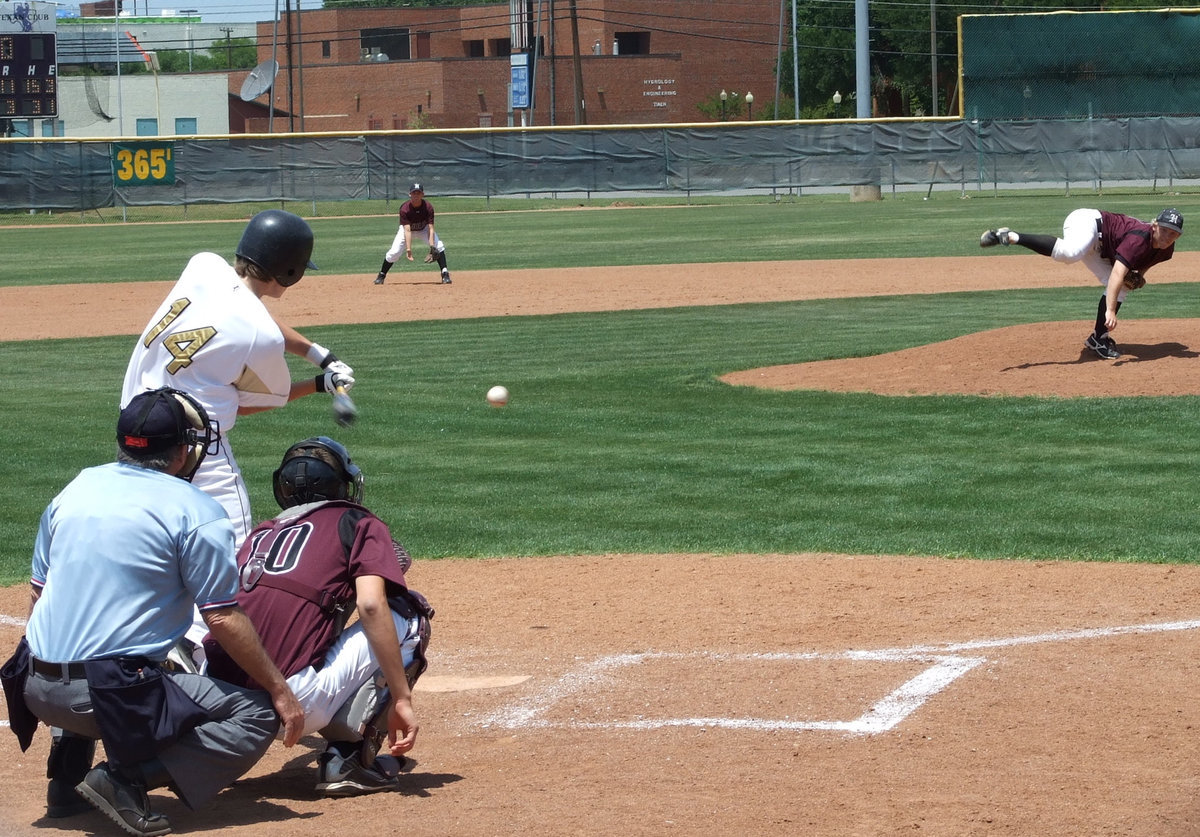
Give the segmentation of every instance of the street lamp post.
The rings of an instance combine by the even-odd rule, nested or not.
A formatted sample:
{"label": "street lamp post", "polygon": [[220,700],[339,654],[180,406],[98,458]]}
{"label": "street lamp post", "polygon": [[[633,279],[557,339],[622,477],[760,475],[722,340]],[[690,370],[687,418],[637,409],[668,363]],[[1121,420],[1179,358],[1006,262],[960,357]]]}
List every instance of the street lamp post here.
{"label": "street lamp post", "polygon": [[840,105],[843,98],[840,90],[836,90],[832,97],[832,100],[835,105],[835,118],[840,118]]}
{"label": "street lamp post", "polygon": [[752,108],[754,97],[751,92],[747,92],[745,99],[748,109],[748,120],[752,120]]}
{"label": "street lamp post", "polygon": [[719,95],[721,106],[722,121],[726,121],[727,117],[727,101],[728,95],[726,90],[722,89]]}

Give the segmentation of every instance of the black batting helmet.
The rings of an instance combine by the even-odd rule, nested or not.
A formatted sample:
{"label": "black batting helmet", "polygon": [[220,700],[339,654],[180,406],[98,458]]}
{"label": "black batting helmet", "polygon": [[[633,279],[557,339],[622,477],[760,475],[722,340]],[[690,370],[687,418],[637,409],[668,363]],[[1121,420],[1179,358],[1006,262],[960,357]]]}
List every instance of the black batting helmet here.
{"label": "black batting helmet", "polygon": [[329,437],[322,436],[307,439],[292,445],[285,453],[280,467],[273,474],[274,495],[281,509],[312,502],[327,500],[346,500],[356,503],[362,503],[363,487],[363,476],[361,471],[352,461],[345,447]]}
{"label": "black batting helmet", "polygon": [[314,235],[308,223],[297,215],[285,211],[272,209],[261,212],[252,217],[246,227],[236,250],[235,255],[257,265],[284,287],[292,286],[301,279],[307,269],[318,269],[310,259],[314,244]]}

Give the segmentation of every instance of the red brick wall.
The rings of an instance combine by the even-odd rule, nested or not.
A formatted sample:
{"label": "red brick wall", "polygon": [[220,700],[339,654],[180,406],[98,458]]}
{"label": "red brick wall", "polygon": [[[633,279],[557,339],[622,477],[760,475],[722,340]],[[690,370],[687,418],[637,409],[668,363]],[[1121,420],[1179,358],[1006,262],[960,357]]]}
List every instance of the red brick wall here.
{"label": "red brick wall", "polygon": [[[490,43],[510,36],[507,4],[462,8],[411,8],[306,11],[292,26],[293,45],[290,54],[284,47],[289,29],[281,20],[275,56],[282,66],[275,88],[275,107],[288,110],[288,58],[304,62],[291,73],[292,104],[307,132],[408,128],[419,114],[431,128],[454,128],[509,125],[507,86],[510,78],[509,57],[491,57]],[[708,121],[696,106],[721,91],[755,94],[757,106],[768,106],[774,97],[779,4],[774,0],[744,0],[733,6],[678,0],[578,0],[582,117],[588,124],[644,124]],[[535,70],[535,110],[526,116],[535,126],[576,124],[574,59],[567,2],[556,3],[555,56],[539,56]],[[431,58],[379,63],[360,62],[358,31],[383,27],[409,27],[414,56],[418,33],[427,34]],[[649,31],[650,55],[611,55],[615,32]],[[259,60],[271,58],[273,23],[259,23]],[[465,40],[483,40],[489,48],[485,58],[464,58]],[[330,41],[331,58],[322,58],[321,41]],[[598,38],[603,54],[592,54]],[[521,111],[512,116],[514,124],[521,124]]]}

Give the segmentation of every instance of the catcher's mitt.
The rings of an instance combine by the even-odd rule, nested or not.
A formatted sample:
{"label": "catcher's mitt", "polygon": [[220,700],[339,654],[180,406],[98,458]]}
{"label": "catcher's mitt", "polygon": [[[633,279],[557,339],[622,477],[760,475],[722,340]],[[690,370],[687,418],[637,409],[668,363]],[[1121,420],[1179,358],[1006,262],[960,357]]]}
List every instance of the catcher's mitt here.
{"label": "catcher's mitt", "polygon": [[425,263],[432,263],[435,259],[435,250],[431,247],[429,251],[424,260]]}
{"label": "catcher's mitt", "polygon": [[1129,271],[1126,276],[1123,283],[1124,287],[1128,290],[1136,290],[1141,288],[1146,284],[1146,280],[1143,274],[1139,271]]}

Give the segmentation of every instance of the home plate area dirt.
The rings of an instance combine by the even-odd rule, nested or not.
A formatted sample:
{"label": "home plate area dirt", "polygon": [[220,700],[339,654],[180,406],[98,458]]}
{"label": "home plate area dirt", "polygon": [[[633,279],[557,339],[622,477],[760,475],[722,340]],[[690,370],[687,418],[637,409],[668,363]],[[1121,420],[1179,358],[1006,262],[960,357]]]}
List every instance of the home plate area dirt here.
{"label": "home plate area dirt", "polygon": [[[262,762],[205,810],[191,812],[164,790],[151,795],[179,833],[282,837],[337,834],[472,835],[1148,835],[1200,835],[1200,700],[1200,571],[1198,567],[805,554],[712,556],[700,555],[573,556],[530,559],[416,561],[409,581],[437,606],[429,668],[415,691],[421,731],[398,793],[324,801],[312,789],[319,738],[272,748]],[[832,274],[811,262],[764,265],[763,278],[729,283],[729,265],[695,266],[648,281],[646,268],[493,274],[456,272],[453,286],[436,286],[414,271],[373,289],[370,276],[322,278],[353,321],[703,304],[1007,287],[1083,284],[1084,273],[1032,257],[1013,272],[1014,257],[913,261],[837,269],[848,287],[831,290],[808,277]],[[1002,329],[881,357],[739,372],[726,378],[737,385],[881,391],[886,392],[1079,395],[1196,394],[1197,321],[1124,320],[1116,337],[1128,354],[1115,364],[1090,358],[1081,347],[1087,324],[1061,323]],[[40,314],[53,302],[29,288],[0,291],[0,332],[5,338],[136,332],[162,295],[159,287],[109,325],[98,310],[105,286],[73,286],[53,318]],[[63,821],[43,818],[48,734],[43,728],[26,754],[4,733],[0,835],[116,835],[116,827],[94,812]],[[14,647],[28,609],[28,588],[0,589],[0,648]],[[311,286],[280,301],[279,315],[299,326],[323,322],[318,297]],[[1162,269],[1161,281],[1185,281],[1196,258],[1183,253]]]}

